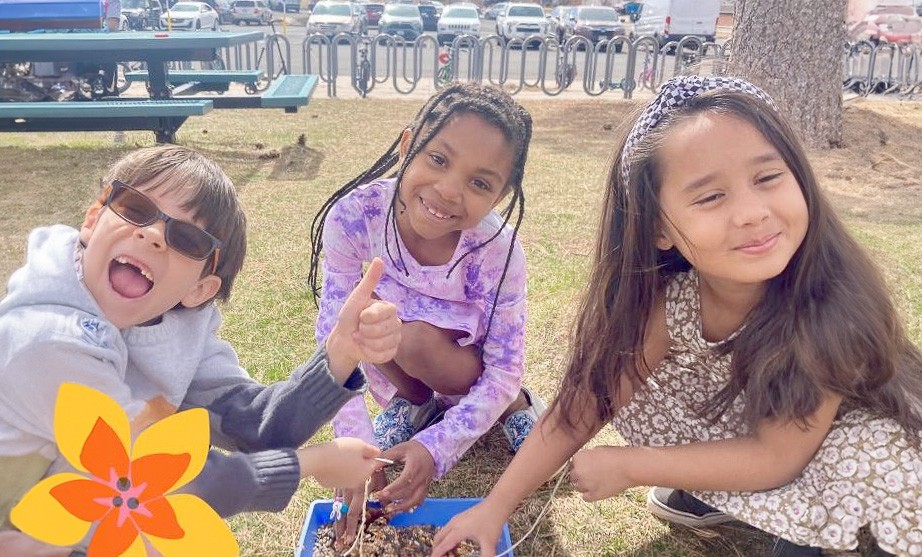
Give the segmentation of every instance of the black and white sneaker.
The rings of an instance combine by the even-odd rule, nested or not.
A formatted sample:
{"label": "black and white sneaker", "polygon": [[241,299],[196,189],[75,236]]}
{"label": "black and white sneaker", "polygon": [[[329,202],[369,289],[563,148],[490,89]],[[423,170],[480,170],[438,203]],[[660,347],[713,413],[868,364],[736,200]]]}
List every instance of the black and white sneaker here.
{"label": "black and white sneaker", "polygon": [[736,520],[732,516],[708,505],[682,490],[660,487],[654,487],[649,490],[647,497],[647,509],[655,516],[663,520],[689,527],[698,528],[704,528]]}

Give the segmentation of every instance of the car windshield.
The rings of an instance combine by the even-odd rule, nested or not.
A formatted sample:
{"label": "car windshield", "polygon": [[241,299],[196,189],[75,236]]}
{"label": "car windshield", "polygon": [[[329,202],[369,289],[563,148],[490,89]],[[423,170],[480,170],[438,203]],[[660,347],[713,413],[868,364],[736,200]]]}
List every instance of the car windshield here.
{"label": "car windshield", "polygon": [[420,15],[417,7],[412,5],[396,4],[391,4],[385,6],[385,14],[388,15],[402,17],[417,17]]}
{"label": "car windshield", "polygon": [[544,17],[544,12],[542,8],[538,6],[513,6],[510,7],[507,15],[514,17]]}
{"label": "car windshield", "polygon": [[349,4],[326,4],[318,3],[313,10],[312,15],[326,15],[349,16],[352,14],[352,9]]}
{"label": "car windshield", "polygon": [[250,0],[239,0],[235,2],[234,1],[234,6],[237,7],[244,7],[248,8],[254,6],[254,2]]}
{"label": "car windshield", "polygon": [[443,13],[443,18],[475,19],[479,19],[479,16],[475,8],[465,7],[453,7],[449,6]]}
{"label": "car windshield", "polygon": [[579,10],[579,17],[590,20],[615,22],[618,21],[617,15],[614,9],[596,8],[584,8]]}
{"label": "car windshield", "polygon": [[143,8],[147,8],[147,0],[124,0],[121,4],[122,8],[130,9]]}
{"label": "car windshield", "polygon": [[190,3],[176,3],[170,11],[177,12],[199,12],[199,5]]}

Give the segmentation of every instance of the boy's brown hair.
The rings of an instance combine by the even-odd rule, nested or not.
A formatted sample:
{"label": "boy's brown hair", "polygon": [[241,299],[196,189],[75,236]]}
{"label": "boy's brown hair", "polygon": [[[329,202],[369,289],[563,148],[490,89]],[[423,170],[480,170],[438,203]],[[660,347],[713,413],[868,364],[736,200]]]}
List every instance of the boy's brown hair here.
{"label": "boy's brown hair", "polygon": [[[176,145],[160,145],[153,147],[139,149],[122,158],[110,168],[103,181],[104,187],[117,180],[143,191],[153,191],[158,190],[174,194],[183,199],[181,206],[191,212],[197,223],[223,243],[214,274],[221,278],[222,284],[215,297],[223,302],[229,299],[233,283],[242,266],[246,251],[246,218],[238,199],[233,183],[218,165],[203,155],[189,148]],[[205,263],[205,274],[212,270],[214,254]]]}

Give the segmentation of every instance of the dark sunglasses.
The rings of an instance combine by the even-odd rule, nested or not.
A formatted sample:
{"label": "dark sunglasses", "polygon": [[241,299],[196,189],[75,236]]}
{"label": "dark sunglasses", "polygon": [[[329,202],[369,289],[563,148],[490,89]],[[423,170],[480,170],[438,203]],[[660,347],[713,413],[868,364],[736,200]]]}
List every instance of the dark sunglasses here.
{"label": "dark sunglasses", "polygon": [[165,225],[164,237],[167,245],[182,255],[195,260],[204,260],[214,254],[211,273],[216,272],[222,242],[211,234],[193,223],[171,217],[160,211],[155,202],[142,192],[117,180],[113,180],[103,203],[122,219],[133,225],[141,227],[148,226],[160,220],[164,221]]}

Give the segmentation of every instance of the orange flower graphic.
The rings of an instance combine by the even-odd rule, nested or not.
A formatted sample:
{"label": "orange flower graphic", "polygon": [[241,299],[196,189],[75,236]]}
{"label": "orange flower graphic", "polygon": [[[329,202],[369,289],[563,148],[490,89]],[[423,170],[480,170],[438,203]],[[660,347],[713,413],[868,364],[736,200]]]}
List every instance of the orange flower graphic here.
{"label": "orange flower graphic", "polygon": [[62,385],[56,402],[54,428],[59,450],[73,468],[84,474],[70,472],[53,475],[36,484],[11,511],[11,520],[16,527],[35,538],[54,545],[71,546],[85,538],[92,525],[97,525],[87,549],[88,557],[144,556],[151,547],[165,557],[238,555],[240,549],[225,522],[203,501],[193,495],[171,493],[193,479],[204,466],[209,447],[209,428],[207,411],[199,409],[180,412],[154,423],[139,434],[132,445],[130,423],[127,416],[114,400],[96,390],[80,385],[68,383]]}

